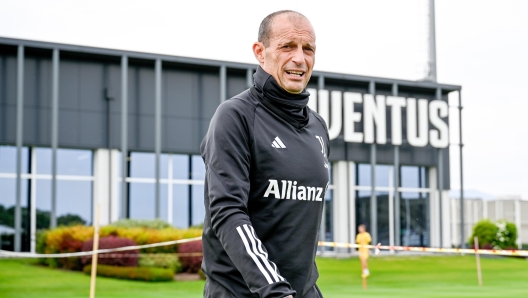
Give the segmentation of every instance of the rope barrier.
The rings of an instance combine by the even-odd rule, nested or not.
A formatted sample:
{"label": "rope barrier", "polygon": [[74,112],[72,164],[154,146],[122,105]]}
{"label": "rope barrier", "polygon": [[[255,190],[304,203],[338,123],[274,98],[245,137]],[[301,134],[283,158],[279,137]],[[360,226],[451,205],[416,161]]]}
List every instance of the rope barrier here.
{"label": "rope barrier", "polygon": [[185,243],[194,241],[201,240],[201,237],[194,237],[196,238],[183,239],[150,244],[131,246],[122,247],[118,248],[106,249],[100,249],[96,251],[77,252],[71,253],[42,254],[34,253],[12,252],[10,251],[0,250],[0,258],[6,257],[19,258],[54,258],[77,257],[88,256],[90,255],[108,253],[114,252],[148,248],[164,246]]}
{"label": "rope barrier", "polygon": [[[503,250],[448,248],[414,247],[408,246],[392,246],[377,244],[379,245],[362,245],[351,243],[329,242],[323,242],[319,241],[317,245],[325,247],[352,248],[366,247],[370,249],[374,249],[377,255],[381,250],[398,251],[428,252],[439,253],[462,254],[497,255],[508,256],[528,257],[528,250]],[[177,244],[201,240],[201,237],[194,238],[184,239],[150,244],[131,246],[93,251],[67,253],[45,254],[16,252],[0,250],[0,258],[60,258],[88,256],[98,254],[100,258],[123,257],[136,257],[140,254],[109,254],[109,253],[132,250],[172,245]],[[174,253],[180,256],[201,256],[203,253]],[[152,256],[157,254],[148,254]]]}
{"label": "rope barrier", "polygon": [[335,247],[344,248],[353,248],[366,247],[370,249],[375,249],[377,255],[380,250],[409,251],[418,252],[450,253],[461,254],[470,254],[491,255],[514,256],[524,257],[528,257],[528,250],[516,250],[474,249],[450,248],[441,248],[421,247],[399,246],[392,246],[377,244],[379,245],[362,245],[350,243],[327,242],[323,242],[319,241],[319,246]]}

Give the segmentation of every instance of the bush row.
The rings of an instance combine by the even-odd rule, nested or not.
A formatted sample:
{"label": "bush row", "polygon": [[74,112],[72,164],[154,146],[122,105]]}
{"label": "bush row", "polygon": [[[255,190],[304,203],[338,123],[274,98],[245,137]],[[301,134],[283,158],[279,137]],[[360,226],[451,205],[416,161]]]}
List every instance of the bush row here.
{"label": "bush row", "polygon": [[[104,265],[97,265],[97,275],[100,276],[110,277],[122,279],[136,280],[149,281],[172,281],[174,278],[174,273],[171,269],[165,268],[139,267],[127,267]],[[83,272],[87,274],[91,274],[92,265],[88,265],[83,268]]]}
{"label": "bush row", "polygon": [[[173,227],[157,229],[136,227],[130,228],[110,225],[110,226],[101,227],[99,235],[101,239],[112,236],[113,237],[125,238],[130,240],[137,245],[149,244],[191,238],[198,237],[202,233],[200,229],[189,229],[187,230],[172,228]],[[37,244],[37,251],[40,253],[57,253],[78,252],[82,250],[83,244],[93,238],[93,227],[89,226],[72,226],[70,227],[61,227],[39,233]],[[41,263],[54,267],[59,267],[77,270],[82,270],[81,263],[79,258],[64,258],[62,259],[41,259]],[[156,247],[139,250],[140,253],[161,253],[172,254],[178,252],[178,245],[169,245],[167,246]],[[121,246],[129,246],[120,243]]]}

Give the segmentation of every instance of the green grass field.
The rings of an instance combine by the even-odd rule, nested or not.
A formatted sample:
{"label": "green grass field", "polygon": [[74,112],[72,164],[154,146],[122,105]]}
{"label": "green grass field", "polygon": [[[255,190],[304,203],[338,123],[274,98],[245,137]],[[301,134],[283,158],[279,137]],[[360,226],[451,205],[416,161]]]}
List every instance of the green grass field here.
{"label": "green grass field", "polygon": [[[355,297],[528,297],[528,261],[523,259],[487,258],[482,259],[483,277],[484,287],[478,287],[475,266],[475,258],[471,256],[426,256],[424,257],[383,257],[371,258],[369,262],[372,275],[368,280],[368,290],[363,290],[361,284],[359,260],[355,259],[341,259],[319,258],[317,262],[320,272],[319,286],[326,298]],[[21,297],[29,298],[62,297],[89,297],[89,276],[80,273],[46,268],[34,265],[34,260],[10,260],[0,259],[0,298]],[[117,297],[137,298],[152,297],[201,297],[203,281],[157,283],[118,280],[99,277],[97,281],[97,290],[96,297],[104,298]]]}

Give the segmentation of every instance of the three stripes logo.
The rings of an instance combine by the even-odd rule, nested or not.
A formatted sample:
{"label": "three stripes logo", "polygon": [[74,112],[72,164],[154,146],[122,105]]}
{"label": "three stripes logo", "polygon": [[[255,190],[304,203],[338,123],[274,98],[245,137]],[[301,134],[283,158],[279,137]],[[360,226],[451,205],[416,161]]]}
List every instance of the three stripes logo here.
{"label": "three stripes logo", "polygon": [[269,284],[271,284],[275,282],[284,281],[284,279],[278,272],[277,266],[273,262],[268,259],[268,254],[263,250],[261,241],[256,236],[254,229],[251,225],[244,224],[243,226],[238,226],[236,229],[241,238],[242,241],[248,254],[254,262],[260,271],[264,276]]}
{"label": "three stripes logo", "polygon": [[274,148],[281,149],[286,148],[286,147],[283,142],[282,142],[278,136],[277,136],[272,143],[272,147]]}

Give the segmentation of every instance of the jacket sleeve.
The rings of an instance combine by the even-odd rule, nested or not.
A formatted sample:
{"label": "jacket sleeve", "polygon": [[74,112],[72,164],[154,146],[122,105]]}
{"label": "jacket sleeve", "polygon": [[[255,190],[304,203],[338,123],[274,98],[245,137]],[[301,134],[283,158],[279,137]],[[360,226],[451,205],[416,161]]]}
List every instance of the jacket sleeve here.
{"label": "jacket sleeve", "polygon": [[261,297],[279,298],[296,294],[287,281],[281,276],[276,266],[268,257],[267,251],[255,233],[248,215],[248,199],[250,188],[250,172],[252,135],[252,125],[253,121],[247,113],[248,107],[239,101],[230,100],[219,106],[211,121],[208,132],[201,146],[202,156],[206,165],[206,194],[209,203],[204,207],[209,208],[212,228],[227,254],[243,277],[250,291],[257,294]]}

